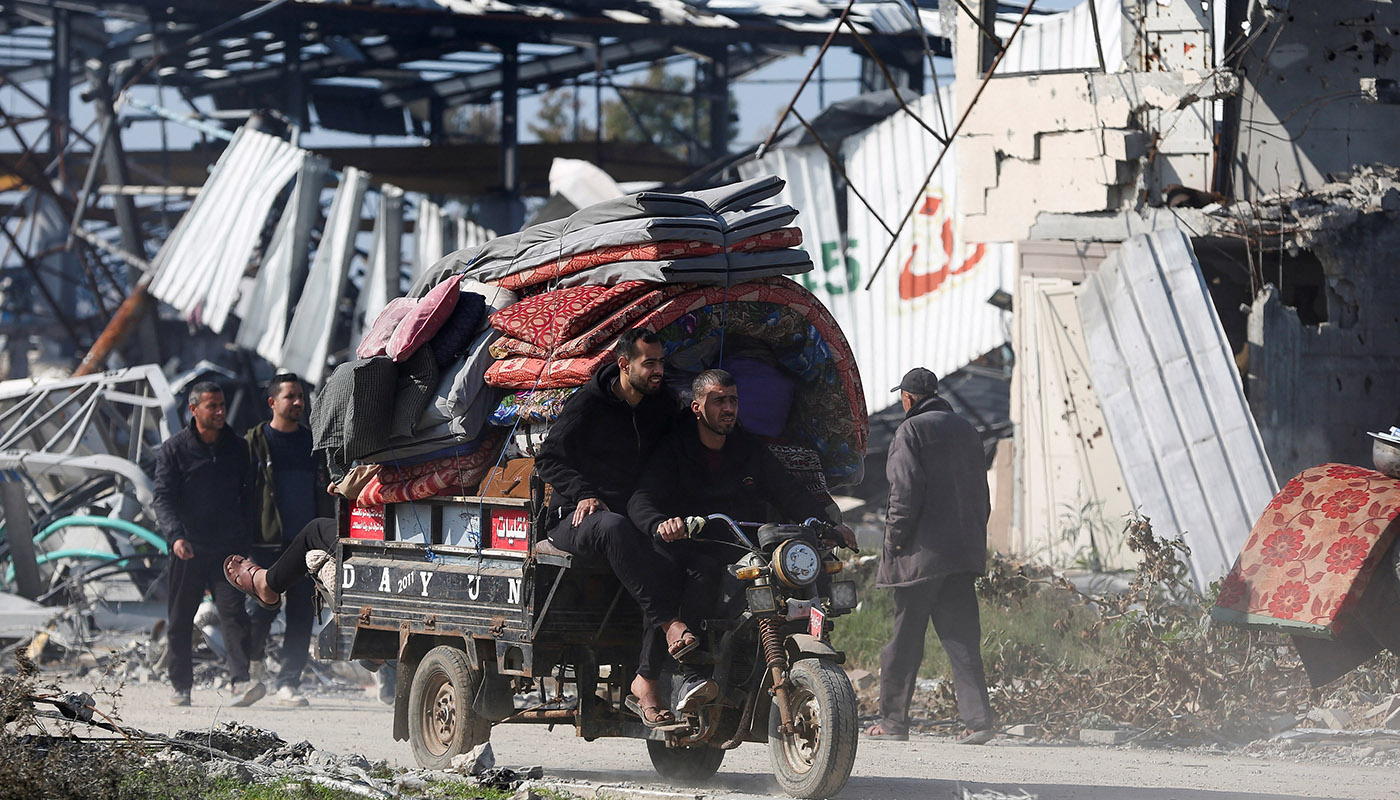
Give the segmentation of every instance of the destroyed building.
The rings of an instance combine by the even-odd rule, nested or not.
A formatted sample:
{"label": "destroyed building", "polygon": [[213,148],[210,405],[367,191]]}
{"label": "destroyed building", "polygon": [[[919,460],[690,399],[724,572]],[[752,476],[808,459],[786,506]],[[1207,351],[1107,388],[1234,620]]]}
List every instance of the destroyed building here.
{"label": "destroyed building", "polygon": [[[1205,3],[1090,0],[1046,10],[1017,4],[822,3],[792,8],[655,0],[624,9],[572,3],[484,8],[455,0],[359,3],[19,2],[1,3],[5,123],[17,142],[0,156],[10,377],[22,376],[32,346],[84,372],[154,362],[184,373],[205,358],[236,381],[235,422],[253,420],[253,384],[276,364],[316,377],[344,358],[379,309],[444,254],[521,227],[529,197],[557,218],[635,180],[692,188],[732,178],[779,174],[815,269],[799,278],[848,333],[869,409],[892,405],[887,388],[916,363],[938,371],[963,410],[1010,405],[978,421],[991,448],[996,546],[1058,565],[1131,566],[1121,546],[1122,516],[1136,508],[1193,545],[1198,585],[1219,577],[1276,484],[1312,463],[1368,460],[1366,432],[1397,423],[1395,290],[1385,276],[1397,193],[1397,66],[1391,62],[1400,16],[1389,4],[1359,0],[1305,6],[1274,0]],[[555,88],[628,97],[624,75],[664,57],[690,64],[695,111],[682,148],[662,148],[659,136],[521,143],[518,97]],[[762,147],[731,153],[729,84],[778,57],[829,45],[861,54],[863,95],[808,118],[786,113]],[[484,141],[465,141],[452,108],[497,108]],[[381,137],[391,145],[298,147],[317,129]],[[150,425],[101,447],[134,461]],[[258,202],[198,207],[215,190]],[[1010,402],[976,400],[978,381]],[[326,302],[300,307],[305,285]]]}

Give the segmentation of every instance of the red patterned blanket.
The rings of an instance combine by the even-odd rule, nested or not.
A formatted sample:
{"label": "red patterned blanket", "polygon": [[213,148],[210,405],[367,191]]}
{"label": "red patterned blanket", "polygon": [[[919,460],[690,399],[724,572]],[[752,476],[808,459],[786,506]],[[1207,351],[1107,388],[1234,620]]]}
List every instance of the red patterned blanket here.
{"label": "red patterned blanket", "polygon": [[1255,524],[1236,563],[1223,582],[1211,617],[1219,621],[1246,627],[1281,630],[1306,636],[1332,638],[1345,624],[1346,613],[1362,594],[1375,566],[1398,532],[1394,520],[1400,513],[1400,481],[1375,471],[1346,464],[1324,464],[1301,472],[1281,489]]}

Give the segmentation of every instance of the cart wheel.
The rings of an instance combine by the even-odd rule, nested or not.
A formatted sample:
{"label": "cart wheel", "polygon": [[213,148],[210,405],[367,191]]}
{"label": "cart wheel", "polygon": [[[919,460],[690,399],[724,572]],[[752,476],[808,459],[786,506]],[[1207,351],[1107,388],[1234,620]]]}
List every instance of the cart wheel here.
{"label": "cart wheel", "polygon": [[420,767],[431,769],[447,769],[455,756],[467,752],[478,744],[489,741],[491,723],[473,712],[473,700],[481,682],[481,672],[472,670],[464,651],[444,644],[429,651],[415,669],[409,696],[409,738],[415,760]]}
{"label": "cart wheel", "polygon": [[854,692],[844,671],[830,662],[818,659],[802,659],[790,668],[788,694],[793,713],[794,733],[782,733],[779,709],[775,703],[770,713],[769,731],[770,753],[776,777],[785,792],[797,798],[829,798],[841,791],[849,777],[855,757],[857,741],[857,704]]}
{"label": "cart wheel", "polygon": [[685,784],[691,784],[703,782],[714,775],[723,761],[725,751],[719,748],[702,746],[668,748],[664,742],[655,740],[647,740],[648,751],[655,770],[662,777],[668,780]]}

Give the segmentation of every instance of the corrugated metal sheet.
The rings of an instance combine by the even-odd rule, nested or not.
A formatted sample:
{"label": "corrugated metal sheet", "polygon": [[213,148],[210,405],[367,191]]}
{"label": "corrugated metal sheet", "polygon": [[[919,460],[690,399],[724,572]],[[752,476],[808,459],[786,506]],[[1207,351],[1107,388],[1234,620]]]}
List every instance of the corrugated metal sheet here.
{"label": "corrugated metal sheet", "polygon": [[1135,557],[1124,547],[1123,524],[1132,507],[1104,417],[1090,379],[1088,357],[1072,281],[1022,276],[1017,287],[1015,323],[1016,370],[1013,374],[1012,419],[1016,426],[1016,451],[1020,516],[1014,521],[1010,547],[1015,554],[1034,557],[1055,567],[1071,567],[1096,553],[1102,568],[1115,569],[1135,566]]}
{"label": "corrugated metal sheet", "polygon": [[404,191],[398,187],[384,183],[380,188],[378,209],[373,230],[368,264],[354,316],[356,327],[352,334],[352,342],[357,342],[390,300],[400,296],[400,275],[402,263],[403,205]]}
{"label": "corrugated metal sheet", "polygon": [[1081,285],[1078,296],[1094,381],[1132,501],[1160,536],[1183,536],[1191,548],[1190,573],[1199,589],[1226,573],[1256,519],[1278,488],[1245,398],[1238,372],[1188,238],[1176,230],[1164,230],[1130,239]]}
{"label": "corrugated metal sheet", "polygon": [[241,299],[239,315],[242,319],[236,341],[239,346],[256,352],[273,364],[282,357],[294,288],[300,288],[307,270],[310,232],[319,221],[321,192],[325,184],[329,169],[328,160],[310,155],[303,160],[293,192],[270,242],[252,290]]}
{"label": "corrugated metal sheet", "polygon": [[[1076,69],[1097,69],[1099,65],[1095,44],[1089,2],[1095,2],[1105,63],[1108,73],[1124,70],[1123,45],[1124,13],[1122,0],[1085,0],[1069,10],[1039,18],[1031,17],[1013,42],[998,69],[998,74]],[[1006,37],[1014,25],[1014,19],[999,21],[997,33]]]}
{"label": "corrugated metal sheet", "polygon": [[327,216],[327,223],[309,275],[286,335],[286,347],[278,363],[282,369],[295,372],[312,385],[318,385],[324,376],[338,304],[346,282],[350,261],[355,252],[355,239],[359,232],[362,204],[368,185],[369,175],[350,166],[345,170]]}
{"label": "corrugated metal sheet", "polygon": [[[828,280],[815,291],[841,322],[854,347],[871,409],[884,408],[892,403],[889,391],[912,366],[924,366],[941,375],[950,373],[1007,341],[1010,316],[985,302],[999,289],[1010,291],[1014,248],[1008,243],[973,243],[962,238],[956,179],[956,152],[949,152],[927,185],[919,185],[943,147],[907,114],[899,113],[846,141],[843,150],[848,178],[891,228],[895,228],[912,203],[916,208],[871,288],[863,288],[890,239],[884,227],[851,190],[847,194],[846,283]],[[936,103],[942,101],[947,119],[956,118],[951,86],[921,98],[915,110],[926,121],[940,119]]]}
{"label": "corrugated metal sheet", "polygon": [[[985,302],[998,289],[1009,289],[1014,247],[1004,243],[973,243],[962,240],[955,182],[955,154],[949,153],[927,186],[918,185],[943,148],[916,122],[901,112],[847,140],[842,149],[848,178],[893,229],[917,197],[923,198],[870,290],[863,288],[890,236],[852,190],[847,193],[847,237],[843,243],[837,221],[831,170],[818,150],[810,148],[778,149],[746,169],[746,175],[774,172],[789,182],[780,199],[799,209],[805,244],[818,269],[798,278],[832,311],[852,345],[865,389],[867,406],[875,411],[896,402],[889,391],[910,367],[923,365],[940,374],[949,374],[1008,340],[1009,316]],[[939,120],[936,96],[930,93],[912,106],[925,121]],[[944,87],[941,98],[948,118],[955,114],[951,87]]]}
{"label": "corrugated metal sheet", "polygon": [[416,280],[424,271],[449,251],[445,250],[443,209],[439,205],[422,196],[418,203],[418,211],[415,226],[413,246],[412,280]]}
{"label": "corrugated metal sheet", "polygon": [[240,127],[217,163],[208,181],[152,262],[151,294],[179,310],[186,319],[199,321],[219,333],[237,298],[240,283],[276,197],[297,172],[307,153],[279,138]]}

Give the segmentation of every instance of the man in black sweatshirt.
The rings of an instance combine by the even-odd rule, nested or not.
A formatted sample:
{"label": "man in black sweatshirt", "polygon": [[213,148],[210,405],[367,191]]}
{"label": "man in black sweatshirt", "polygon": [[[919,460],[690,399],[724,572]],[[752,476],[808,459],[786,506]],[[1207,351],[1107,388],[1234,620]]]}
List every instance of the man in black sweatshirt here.
{"label": "man in black sweatshirt", "polygon": [[199,382],[190,390],[191,423],[162,444],[157,459],[154,487],[155,511],[171,547],[167,636],[173,705],[190,705],[192,682],[191,644],[194,616],[207,588],[214,597],[227,652],[227,664],[233,686],[232,706],[247,706],[262,698],[267,690],[260,682],[249,685],[250,621],[245,609],[243,594],[223,579],[223,562],[228,555],[248,554],[258,526],[258,502],[253,493],[250,457],[245,442],[225,426],[225,407],[222,389],[212,382]]}
{"label": "man in black sweatshirt", "polygon": [[699,642],[693,633],[678,619],[680,577],[625,516],[627,504],[655,442],[669,429],[678,411],[675,402],[663,388],[663,347],[656,334],[644,328],[625,331],[616,343],[617,362],[600,368],[588,383],[569,400],[552,426],[535,464],[538,473],[553,489],[547,524],[548,538],[558,548],[577,555],[605,558],[621,582],[641,607],[646,627],[638,673],[631,687],[643,722],[652,727],[675,721],[659,691],[657,680],[664,666],[651,643],[664,635],[668,653],[679,659]]}

